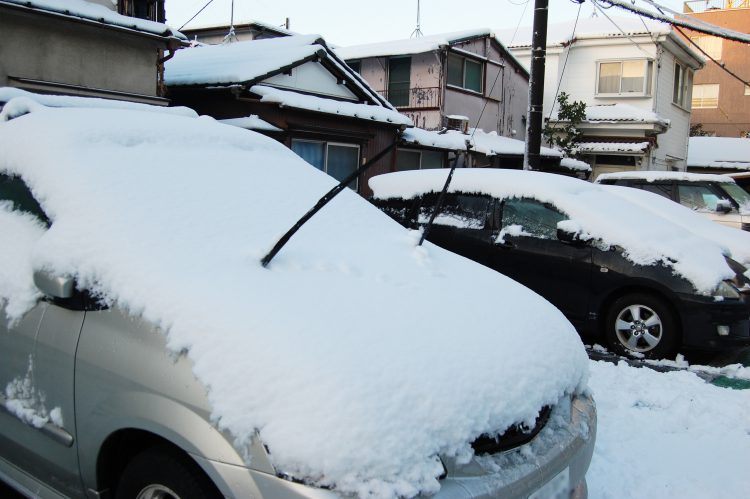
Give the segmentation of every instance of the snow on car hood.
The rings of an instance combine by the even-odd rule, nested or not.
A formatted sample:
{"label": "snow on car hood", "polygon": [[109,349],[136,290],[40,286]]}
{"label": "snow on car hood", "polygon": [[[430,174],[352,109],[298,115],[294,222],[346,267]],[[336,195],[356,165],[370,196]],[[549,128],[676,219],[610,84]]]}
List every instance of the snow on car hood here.
{"label": "snow on car hood", "polygon": [[[258,430],[278,471],[344,492],[389,497],[437,491],[442,467],[436,455],[470,456],[469,442],[482,433],[499,431],[518,421],[531,422],[543,405],[555,403],[563,394],[586,388],[587,359],[577,333],[561,313],[538,295],[497,273],[429,244],[416,248],[417,233],[407,231],[351,191],[346,190],[303,227],[266,270],[258,262],[275,241],[336,182],[269,138],[206,118],[195,119],[132,111],[92,109],[42,109],[0,124],[0,171],[21,173],[54,223],[43,235],[30,228],[25,253],[34,266],[72,275],[120,306],[161,326],[173,351],[187,350],[197,377],[206,385],[213,419],[245,446]],[[0,299],[7,299],[8,287],[1,283]]]}
{"label": "snow on car hood", "polygon": [[[608,245],[622,247],[625,257],[636,264],[645,265],[663,264],[672,268],[674,272],[691,282],[700,294],[710,294],[721,281],[735,276],[724,258],[722,247],[687,230],[635,204],[614,195],[595,184],[563,176],[537,172],[490,169],[460,169],[455,171],[450,187],[450,192],[482,193],[500,198],[525,197],[552,204],[567,215],[582,232]],[[448,174],[447,170],[395,172],[371,178],[369,184],[377,199],[400,198],[412,198],[424,193],[441,191]]]}
{"label": "snow on car hood", "polygon": [[729,256],[746,266],[750,266],[750,232],[728,227],[715,222],[676,202],[654,193],[639,189],[615,185],[602,185],[603,190],[618,196],[643,208],[658,216],[678,225],[695,234],[721,246]]}

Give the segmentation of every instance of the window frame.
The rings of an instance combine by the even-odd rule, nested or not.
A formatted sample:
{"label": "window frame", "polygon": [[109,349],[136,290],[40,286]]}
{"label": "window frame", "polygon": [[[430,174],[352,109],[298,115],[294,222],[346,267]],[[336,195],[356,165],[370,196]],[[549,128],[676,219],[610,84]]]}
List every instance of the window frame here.
{"label": "window frame", "polygon": [[[355,170],[361,165],[361,145],[357,144],[312,139],[302,138],[292,138],[290,144],[290,149],[297,154],[293,149],[294,142],[299,142],[319,144],[324,144],[323,170],[320,170],[329,175],[328,167],[329,151],[329,146],[334,146],[356,148],[357,152],[357,162]],[[359,192],[359,178],[355,178],[353,182],[354,186],[349,185],[348,187],[352,188],[355,192]],[[304,158],[298,155],[304,162]],[[316,166],[311,164],[314,168],[318,168]]]}
{"label": "window frame", "polygon": [[[409,107],[411,103],[411,91],[412,59],[412,55],[405,55],[403,56],[392,56],[388,57],[388,61],[387,82],[386,81],[388,100],[395,108],[402,108]],[[391,66],[392,61],[403,61],[408,60],[408,65],[409,69],[408,74],[408,80],[392,80],[393,72]],[[394,92],[400,99],[402,96],[396,92],[403,90],[399,86],[405,84],[406,84],[405,93],[402,100],[398,100],[394,95]]]}
{"label": "window frame", "polygon": [[[485,85],[485,76],[486,70],[484,61],[478,58],[473,58],[469,56],[450,51],[447,54],[446,62],[445,81],[448,88],[458,89],[480,95],[484,95]],[[479,90],[467,87],[466,80],[467,75],[466,68],[466,62],[468,61],[479,66],[480,73],[479,78]],[[462,81],[461,85],[449,82],[448,69],[451,58],[460,59],[461,65],[461,77]]]}
{"label": "window frame", "polygon": [[687,66],[675,60],[674,68],[673,91],[672,104],[673,104],[688,112],[691,110],[692,101],[693,70]]}
{"label": "window frame", "polygon": [[[694,84],[692,85],[691,98],[691,109],[716,109],[719,107],[720,89],[720,84],[716,83],[704,84]],[[716,97],[698,97],[699,101],[696,102],[696,88],[700,88],[701,93],[709,87],[716,88]]]}
{"label": "window frame", "polygon": [[[693,43],[712,58],[717,61],[722,59],[723,49],[723,39],[719,37],[710,35],[703,34],[690,37],[691,42]],[[713,43],[718,43],[718,49],[710,45]]]}
{"label": "window frame", "polygon": [[415,153],[419,155],[418,168],[415,170],[430,169],[439,169],[437,168],[424,168],[423,163],[424,153],[433,153],[442,155],[442,160],[440,168],[445,168],[445,153],[442,151],[435,151],[429,150],[413,149],[405,147],[403,148],[397,148],[396,171],[414,171],[410,170],[403,169],[399,167],[398,155],[402,153]]}
{"label": "window frame", "polygon": [[[654,59],[648,58],[624,58],[622,59],[604,59],[596,61],[596,66],[595,97],[651,97],[653,93],[654,63]],[[631,62],[638,62],[639,60],[643,65],[643,84],[640,92],[623,92],[622,88],[623,72],[624,63]],[[601,66],[604,64],[613,64],[618,62],[620,65],[618,92],[600,92],[601,82]]]}

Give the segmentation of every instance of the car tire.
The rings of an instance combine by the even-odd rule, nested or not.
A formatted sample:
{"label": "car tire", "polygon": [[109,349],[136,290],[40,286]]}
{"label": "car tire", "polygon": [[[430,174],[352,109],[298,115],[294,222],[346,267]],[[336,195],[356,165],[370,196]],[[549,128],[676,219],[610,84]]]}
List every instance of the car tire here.
{"label": "car tire", "polygon": [[187,457],[166,446],[159,446],[145,451],[135,456],[126,466],[121,475],[117,485],[115,499],[208,499],[221,497],[214,486],[198,465]]}
{"label": "car tire", "polygon": [[641,354],[648,358],[663,358],[671,355],[675,352],[678,340],[677,322],[673,312],[664,300],[656,296],[645,293],[631,293],[623,296],[614,301],[609,307],[605,319],[605,337],[609,346],[618,354]]}

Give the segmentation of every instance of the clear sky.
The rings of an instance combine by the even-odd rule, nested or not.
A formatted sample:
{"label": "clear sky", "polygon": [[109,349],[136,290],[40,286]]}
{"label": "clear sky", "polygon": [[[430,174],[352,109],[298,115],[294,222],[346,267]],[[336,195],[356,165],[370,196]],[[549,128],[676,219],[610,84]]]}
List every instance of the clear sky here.
{"label": "clear sky", "polygon": [[[345,46],[410,37],[416,26],[417,0],[238,0],[234,0],[234,23],[252,19],[275,25],[282,25],[288,16],[293,32],[321,34],[329,43]],[[481,28],[515,28],[520,22],[522,26],[532,24],[534,0],[421,0],[421,31],[426,35],[459,30]],[[178,29],[206,4],[209,0],[166,0],[168,25]],[[229,23],[231,12],[232,0],[214,0],[205,10],[186,26],[186,28],[215,23]],[[574,19],[578,10],[578,4],[568,0],[550,0],[549,22]],[[660,3],[678,11],[682,10],[682,0],[660,0]],[[581,6],[581,17],[590,17],[596,8],[588,1]],[[613,7],[609,15],[629,15],[624,11]]]}

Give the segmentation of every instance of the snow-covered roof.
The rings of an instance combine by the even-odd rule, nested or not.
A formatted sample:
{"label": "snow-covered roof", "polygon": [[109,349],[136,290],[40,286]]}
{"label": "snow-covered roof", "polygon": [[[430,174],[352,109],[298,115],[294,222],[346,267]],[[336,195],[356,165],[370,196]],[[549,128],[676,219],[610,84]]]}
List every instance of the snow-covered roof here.
{"label": "snow-covered roof", "polygon": [[715,182],[734,183],[734,180],[730,177],[722,175],[702,174],[684,172],[666,171],[624,171],[599,175],[597,182],[605,180],[628,179],[641,179],[649,182],[669,180],[688,182],[707,182],[705,181]]}
{"label": "snow-covered roof", "polygon": [[235,118],[216,120],[221,123],[238,127],[250,130],[264,131],[279,132],[284,130],[271,124],[255,115],[251,115],[246,117]]}
{"label": "snow-covered roof", "polygon": [[[668,127],[671,120],[663,118],[656,113],[650,110],[623,103],[610,104],[592,105],[586,106],[586,117],[583,122],[592,124],[603,123],[642,123],[657,124],[661,126]],[[559,119],[557,115],[558,109],[555,113],[552,122]]]}
{"label": "snow-covered roof", "polygon": [[482,29],[466,30],[390,41],[335,48],[336,53],[344,60],[351,60],[371,57],[404,55],[424,53],[436,50],[464,40],[486,36],[493,36],[493,32],[488,28],[480,28]]}
{"label": "snow-covered roof", "polygon": [[575,154],[595,154],[618,153],[625,153],[642,154],[646,152],[650,146],[650,143],[645,141],[637,141],[637,139],[632,142],[612,141],[584,141],[576,143],[574,148]]}
{"label": "snow-covered roof", "polygon": [[314,96],[264,85],[253,85],[249,90],[253,93],[260,95],[263,102],[277,103],[283,107],[287,107],[307,110],[379,122],[410,126],[412,125],[410,118],[394,110],[383,106],[355,103]]}
{"label": "snow-covered roof", "polygon": [[185,40],[185,36],[178,31],[172,29],[164,24],[138,18],[122,15],[101,5],[82,0],[0,0],[0,4],[10,4],[26,8],[43,11],[105,24],[117,27],[163,36],[171,36]]}
{"label": "snow-covered roof", "polygon": [[[525,150],[525,142],[520,140],[501,136],[494,131],[488,133],[480,129],[470,129],[468,135],[452,129],[444,132],[430,131],[419,128],[408,128],[403,133],[401,142],[451,151],[466,151],[466,141],[470,140],[473,151],[489,156],[502,155],[523,155]],[[542,156],[561,158],[563,154],[553,149],[542,147],[540,152]]]}
{"label": "snow-covered roof", "polygon": [[[39,94],[12,87],[0,87],[0,109],[5,103],[15,99],[27,99],[48,107],[106,108],[115,109],[125,109],[163,113],[197,118],[198,114],[190,108],[180,106],[172,107],[158,106],[132,102],[98,98]],[[23,109],[29,104],[25,104],[19,108]],[[21,101],[16,100],[16,104]]]}
{"label": "snow-covered roof", "polygon": [[[575,31],[575,39],[616,38],[623,38],[627,36],[646,35],[652,34],[667,35],[672,31],[668,24],[644,18],[642,19],[637,16],[609,16],[624,31],[625,36],[608,18],[600,17],[579,19]],[[495,35],[507,46],[511,48],[518,47],[530,47],[532,42],[532,26],[522,26],[517,31],[513,28],[507,28],[495,30]],[[548,24],[547,41],[547,46],[566,45],[571,41],[575,20],[571,20]]]}
{"label": "snow-covered roof", "polygon": [[419,234],[400,227],[354,192],[346,189],[304,226],[265,269],[259,260],[288,228],[338,182],[273,139],[214,121],[119,109],[38,109],[0,125],[0,171],[21,175],[53,222],[48,231],[31,217],[0,206],[0,234],[19,234],[19,238],[4,237],[0,273],[0,298],[17,319],[40,298],[32,280],[32,268],[75,277],[79,286],[91,289],[113,304],[156,325],[173,353],[187,355],[196,377],[206,386],[213,424],[231,434],[238,449],[250,444],[258,432],[277,471],[338,492],[367,498],[436,493],[443,469],[437,456],[472,458],[471,441],[483,433],[493,434],[521,421],[533,421],[542,406],[557,403],[564,394],[586,388],[587,358],[576,331],[559,311],[538,295],[502,275],[431,244],[418,247]]}
{"label": "snow-covered roof", "polygon": [[[253,26],[263,30],[270,31],[284,35],[294,35],[298,34],[283,27],[256,20],[248,19],[242,21],[234,22],[234,28],[241,28],[247,26]],[[218,23],[220,22],[198,22],[194,23],[192,22],[182,29],[187,33],[194,31],[208,30],[225,29],[229,30],[230,26],[225,23],[227,22]]]}
{"label": "snow-covered roof", "polygon": [[582,171],[591,172],[592,170],[591,166],[587,163],[583,161],[568,157],[561,158],[560,166],[563,168],[575,171]]}
{"label": "snow-covered roof", "polygon": [[[457,169],[448,190],[452,192],[483,193],[499,198],[525,197],[552,204],[568,216],[570,220],[581,232],[602,241],[605,245],[624,247],[624,256],[635,264],[644,265],[662,264],[671,267],[675,273],[690,281],[699,293],[709,294],[723,280],[735,276],[725,260],[722,246],[700,237],[671,222],[621,198],[613,196],[600,185],[564,176],[538,172],[492,169]],[[392,173],[371,178],[369,183],[376,199],[412,198],[425,193],[442,191],[449,171],[441,170],[421,170]]]}
{"label": "snow-covered roof", "polygon": [[229,44],[207,45],[183,49],[175,53],[174,57],[165,63],[165,81],[169,86],[192,85],[230,85],[248,82],[311,57],[325,54],[326,50],[318,35],[298,35],[271,39],[242,41]]}
{"label": "snow-covered roof", "polygon": [[690,137],[689,142],[687,162],[687,167],[735,169],[742,170],[750,170],[750,139],[746,138],[714,137]]}

